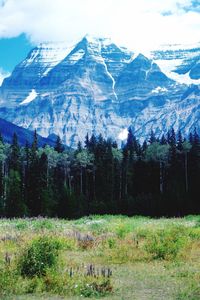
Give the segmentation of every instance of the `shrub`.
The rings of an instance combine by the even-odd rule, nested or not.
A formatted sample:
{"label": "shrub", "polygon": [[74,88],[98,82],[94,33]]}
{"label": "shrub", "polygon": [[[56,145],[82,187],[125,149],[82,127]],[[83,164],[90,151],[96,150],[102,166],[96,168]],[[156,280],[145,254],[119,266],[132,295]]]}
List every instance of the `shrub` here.
{"label": "shrub", "polygon": [[33,227],[36,231],[45,230],[45,229],[48,230],[52,230],[54,227],[54,225],[51,220],[46,218],[39,217],[33,220]]}
{"label": "shrub", "polygon": [[99,275],[100,276],[89,275],[89,276],[79,271],[71,275],[67,274],[66,272],[60,274],[56,272],[47,272],[47,274],[43,279],[45,286],[45,291],[53,294],[62,295],[60,296],[69,295],[89,297],[99,297],[104,296],[112,292],[113,289],[110,278]]}
{"label": "shrub", "polygon": [[148,256],[145,250],[141,247],[137,245],[133,239],[127,237],[127,238],[120,240],[122,239],[110,239],[106,242],[108,243],[104,245],[99,253],[99,254],[105,262],[111,264],[109,263],[119,264],[135,262],[144,261],[146,260]]}
{"label": "shrub", "polygon": [[85,283],[84,280],[80,286],[79,293],[85,297],[95,297],[104,296],[112,292],[112,288],[113,289],[111,284],[110,279],[100,278],[102,279],[92,279],[91,282],[85,280]]}
{"label": "shrub", "polygon": [[27,246],[21,254],[19,258],[18,265],[18,267],[22,276],[32,277],[37,276],[42,276],[46,274],[47,269],[52,267],[56,265],[58,254],[58,250],[60,249],[61,245],[56,239],[53,239],[49,237],[40,237],[36,239],[31,243],[31,244]]}
{"label": "shrub", "polygon": [[24,289],[24,284],[23,279],[19,276],[15,269],[10,267],[9,268],[5,267],[7,268],[0,267],[0,299],[8,299],[7,296],[16,294],[23,293]]}
{"label": "shrub", "polygon": [[29,278],[25,284],[24,290],[25,289],[24,293],[29,294],[40,293],[45,291],[45,285],[43,281],[43,278],[36,277],[30,278]]}
{"label": "shrub", "polygon": [[131,230],[128,224],[119,224],[116,228],[115,230],[118,238],[123,239],[126,237],[126,236]]}
{"label": "shrub", "polygon": [[146,251],[150,254],[151,254],[154,259],[175,259],[186,244],[187,241],[184,234],[183,233],[184,228],[178,227],[172,227],[168,229],[162,229],[158,230],[150,235],[148,237],[144,247]]}
{"label": "shrub", "polygon": [[108,245],[110,249],[114,249],[116,246],[116,239],[112,238],[108,238],[107,241]]}

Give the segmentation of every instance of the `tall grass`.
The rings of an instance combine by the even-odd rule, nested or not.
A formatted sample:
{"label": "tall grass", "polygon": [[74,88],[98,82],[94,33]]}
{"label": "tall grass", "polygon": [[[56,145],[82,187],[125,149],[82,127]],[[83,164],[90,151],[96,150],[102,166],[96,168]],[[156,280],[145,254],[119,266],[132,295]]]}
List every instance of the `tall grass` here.
{"label": "tall grass", "polygon": [[[41,218],[8,220],[3,218],[0,222],[0,300],[7,295],[33,294],[38,295],[42,293],[72,297],[91,297],[96,298],[108,295],[112,298],[117,293],[120,280],[127,278],[125,273],[119,273],[123,266],[127,266],[127,270],[133,266],[139,266],[143,264],[147,267],[154,265],[158,266],[162,265],[172,278],[176,278],[176,282],[185,286],[177,292],[177,299],[192,299],[199,296],[199,280],[198,265],[200,268],[200,227],[200,216],[190,216],[178,219],[153,219],[145,217],[135,217],[129,218],[124,216],[96,215],[83,218],[73,221]],[[186,267],[188,259],[197,269],[191,271]],[[181,265],[186,266],[183,271]]]}

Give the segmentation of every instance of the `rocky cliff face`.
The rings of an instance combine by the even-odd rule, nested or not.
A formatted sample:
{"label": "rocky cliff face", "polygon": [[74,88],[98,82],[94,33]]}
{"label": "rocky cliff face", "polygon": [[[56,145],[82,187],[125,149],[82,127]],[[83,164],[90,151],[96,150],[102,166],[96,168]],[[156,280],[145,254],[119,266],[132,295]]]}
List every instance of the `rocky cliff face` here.
{"label": "rocky cliff face", "polygon": [[107,39],[93,39],[86,37],[74,47],[70,49],[63,44],[59,45],[42,45],[34,49],[23,62],[17,66],[10,77],[4,80],[0,92],[1,103],[0,110],[0,117],[20,126],[31,129],[37,129],[38,133],[46,137],[53,133],[59,135],[65,143],[74,147],[79,140],[83,141],[87,133],[101,134],[105,137],[110,137],[119,141],[123,136],[122,132],[131,125],[134,127],[136,135],[140,138],[146,138],[152,128],[159,135],[167,131],[172,125],[177,129],[182,129],[186,134],[195,127],[199,128],[200,100],[200,90],[198,85],[200,81],[199,66],[200,48],[188,49],[183,50],[179,49],[161,50],[152,52],[149,59],[142,54],[136,55],[125,48],[117,46]]}
{"label": "rocky cliff face", "polygon": [[34,49],[28,54],[27,58],[18,65],[16,67],[12,73],[12,75],[4,80],[1,89],[1,97],[6,103],[6,107],[14,106],[18,105],[21,101],[27,97],[31,91],[37,87],[41,79],[47,75],[50,70],[54,67],[63,59],[64,59],[71,49],[67,48],[65,44],[61,43],[57,45],[46,43],[48,44],[42,44]]}

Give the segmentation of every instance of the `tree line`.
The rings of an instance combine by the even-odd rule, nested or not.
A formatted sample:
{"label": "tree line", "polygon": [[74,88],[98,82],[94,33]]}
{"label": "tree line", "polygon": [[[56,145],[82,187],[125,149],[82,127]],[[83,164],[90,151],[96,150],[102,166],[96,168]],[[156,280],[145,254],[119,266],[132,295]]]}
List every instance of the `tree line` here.
{"label": "tree line", "polygon": [[54,148],[47,145],[38,149],[37,134],[35,130],[32,144],[19,147],[17,135],[14,133],[12,144],[5,144],[0,135],[0,217],[44,216],[66,218],[75,218],[91,214],[115,214],[161,216],[181,216],[187,214],[200,214],[199,188],[200,180],[200,139],[196,129],[189,134],[188,138],[183,138],[181,132],[175,133],[173,128],[159,139],[152,130],[149,139],[141,143],[136,138],[131,128],[129,128],[127,141],[120,149],[116,143],[110,139],[105,140],[101,135],[86,136],[84,146],[79,142],[76,150],[65,148],[58,137]]}

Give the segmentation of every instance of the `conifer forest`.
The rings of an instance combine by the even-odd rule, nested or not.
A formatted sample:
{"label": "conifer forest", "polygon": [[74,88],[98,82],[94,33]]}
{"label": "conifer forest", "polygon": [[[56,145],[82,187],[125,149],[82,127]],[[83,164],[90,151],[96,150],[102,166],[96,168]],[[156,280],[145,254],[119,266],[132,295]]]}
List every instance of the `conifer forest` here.
{"label": "conifer forest", "polygon": [[68,218],[78,218],[82,216],[94,214],[124,214],[129,216],[136,215],[146,215],[155,217],[164,216],[170,217],[191,214],[200,214],[199,188],[200,178],[200,139],[196,129],[186,138],[182,136],[181,132],[175,132],[173,128],[164,136],[158,139],[152,130],[148,139],[141,143],[136,139],[130,127],[126,143],[120,149],[116,143],[110,139],[106,140],[101,136],[86,136],[84,144],[79,143],[76,150],[64,147],[58,137],[54,148],[46,145],[42,148],[38,147],[36,131],[31,145],[19,146],[17,134],[13,134],[13,140],[11,145],[4,143],[3,138],[0,139],[0,217],[27,217],[38,216]]}

